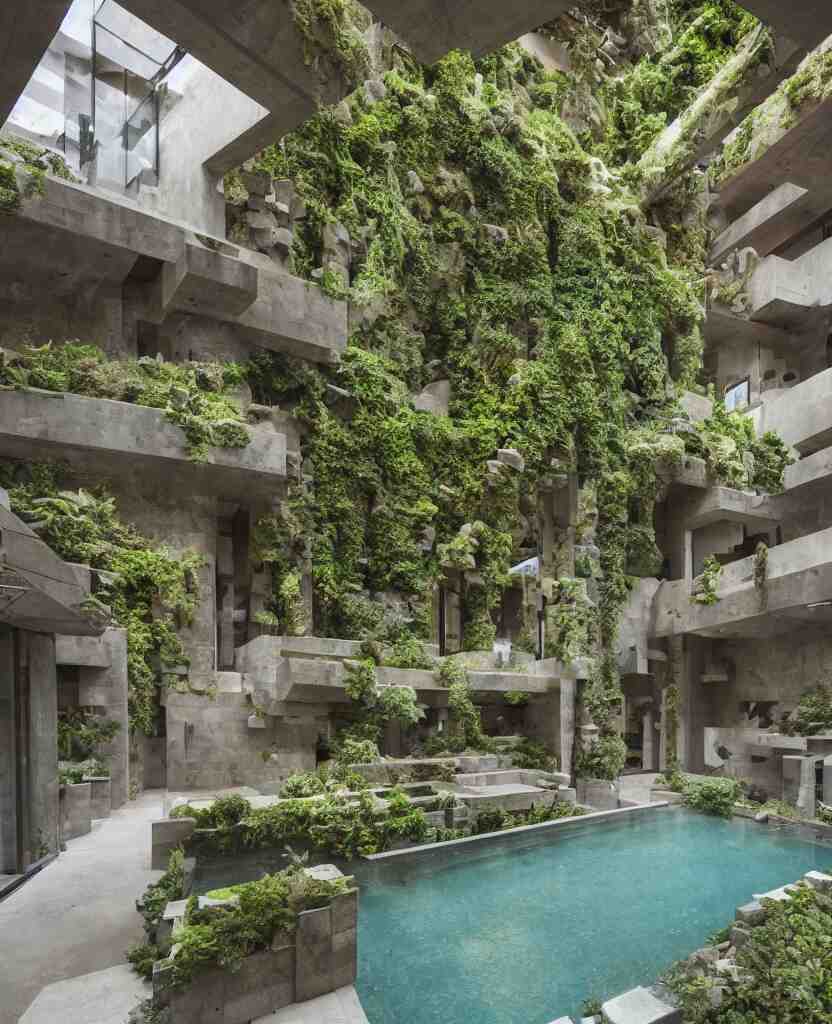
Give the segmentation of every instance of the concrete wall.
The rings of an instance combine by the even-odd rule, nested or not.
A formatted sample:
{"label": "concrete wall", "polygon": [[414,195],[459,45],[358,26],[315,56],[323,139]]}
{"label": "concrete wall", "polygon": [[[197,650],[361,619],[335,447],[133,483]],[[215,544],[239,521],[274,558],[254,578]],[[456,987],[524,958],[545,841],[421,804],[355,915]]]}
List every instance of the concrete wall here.
{"label": "concrete wall", "polygon": [[268,111],[206,67],[195,61],[184,84],[183,96],[160,124],[159,189],[140,189],[137,199],[142,207],[185,224],[195,230],[221,238],[225,238],[225,205],[220,174],[209,171],[204,163],[234,137],[241,134],[266,116]]}
{"label": "concrete wall", "polygon": [[17,749],[15,723],[15,688],[14,633],[9,627],[0,625],[0,873],[16,873],[17,865]]}
{"label": "concrete wall", "polygon": [[243,785],[272,787],[292,774],[314,769],[316,744],[319,728],[315,721],[265,718],[261,728],[249,728],[253,708],[244,695],[220,693],[214,698],[169,692],[165,699],[167,722],[167,785],[169,789],[214,788]]}

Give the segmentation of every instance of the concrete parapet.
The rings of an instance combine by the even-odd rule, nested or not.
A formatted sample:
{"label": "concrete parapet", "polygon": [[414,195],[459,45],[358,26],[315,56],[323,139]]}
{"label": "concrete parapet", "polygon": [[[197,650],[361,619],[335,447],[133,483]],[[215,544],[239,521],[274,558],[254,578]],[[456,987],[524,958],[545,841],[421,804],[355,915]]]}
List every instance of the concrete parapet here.
{"label": "concrete parapet", "polygon": [[618,782],[594,779],[578,779],[576,785],[577,802],[581,805],[588,806],[600,811],[613,810],[620,806],[620,792]]}
{"label": "concrete parapet", "polygon": [[658,998],[650,991],[641,986],[603,1003],[602,1010],[605,1020],[612,1024],[682,1024],[683,1019],[681,1010],[666,1003]]}
{"label": "concrete parapet", "polygon": [[[299,913],[295,930],[276,933],[271,948],[247,956],[235,972],[214,966],[202,971],[186,987],[174,988],[170,981],[176,953],[175,945],[169,958],[155,963],[153,975],[154,1002],[157,1008],[168,1007],[176,1024],[203,1024],[208,1020],[220,1024],[246,1024],[296,1002],[300,1003],[353,984],[357,975],[358,889],[351,889],[334,897],[329,905]],[[186,904],[184,900],[168,905],[164,916],[171,921],[174,936]],[[316,877],[331,879],[343,877],[331,864],[307,870]]]}
{"label": "concrete parapet", "polygon": [[779,614],[790,621],[813,621],[813,606],[832,600],[832,529],[825,529],[769,549],[763,601],[754,580],[754,555],[724,566],[718,583],[717,602],[711,605],[699,604],[691,600],[690,584],[684,580],[666,581],[661,584],[654,599],[651,636],[660,638],[685,633],[727,636],[752,636],[764,621],[773,621]]}
{"label": "concrete parapet", "polygon": [[70,784],[62,785],[60,791],[60,810],[61,836],[63,841],[70,840],[91,832],[91,782],[83,782],[78,784]]}
{"label": "concrete parapet", "polygon": [[84,780],[89,783],[91,788],[90,799],[90,813],[93,820],[108,818],[111,812],[111,781],[109,777],[89,777]]}
{"label": "concrete parapet", "polygon": [[78,666],[103,669],[111,666],[111,652],[103,637],[92,637],[56,635],[56,665]]}
{"label": "concrete parapet", "polygon": [[145,320],[162,324],[169,314],[197,314],[233,325],[240,340],[322,363],[334,363],[347,343],[347,303],[330,298],[318,285],[282,272],[265,256],[190,230],[180,224],[147,212],[129,199],[54,178],[46,178],[44,194],[27,195],[9,226],[8,254],[40,248],[59,254],[66,247],[67,270],[82,256],[88,274],[109,285],[125,285],[138,257],[146,263],[146,276],[141,281],[130,280],[130,298]]}
{"label": "concrete parapet", "polygon": [[196,822],[194,818],[168,818],[151,822],[151,869],[156,870],[165,870],[172,851],[184,843],[192,834],[196,828]]}
{"label": "concrete parapet", "polygon": [[25,451],[28,455],[53,453],[57,449],[74,449],[120,460],[126,457],[162,467],[177,465],[177,471],[214,484],[221,482],[227,488],[234,480],[244,487],[273,487],[275,481],[286,477],[286,436],[267,429],[249,427],[250,442],[243,448],[211,448],[205,464],[189,461],[184,432],[167,419],[163,411],[146,406],[34,389],[5,391],[0,406],[0,450],[13,456]]}

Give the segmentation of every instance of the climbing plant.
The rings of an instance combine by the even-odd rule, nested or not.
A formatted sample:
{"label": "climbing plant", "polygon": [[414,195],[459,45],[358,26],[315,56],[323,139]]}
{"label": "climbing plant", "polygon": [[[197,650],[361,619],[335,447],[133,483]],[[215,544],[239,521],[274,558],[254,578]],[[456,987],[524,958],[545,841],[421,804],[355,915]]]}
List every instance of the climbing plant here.
{"label": "climbing plant", "polygon": [[198,575],[203,560],[192,551],[174,554],[120,519],[115,499],[102,488],[94,492],[63,490],[61,481],[65,474],[60,466],[42,463],[27,464],[0,459],[0,485],[9,491],[12,511],[34,527],[41,538],[64,560],[89,565],[98,571],[97,601],[110,608],[114,622],[127,630],[130,727],[149,733],[154,730],[158,704],[158,686],[172,669],[189,664],[178,630],[192,622],[198,599]]}

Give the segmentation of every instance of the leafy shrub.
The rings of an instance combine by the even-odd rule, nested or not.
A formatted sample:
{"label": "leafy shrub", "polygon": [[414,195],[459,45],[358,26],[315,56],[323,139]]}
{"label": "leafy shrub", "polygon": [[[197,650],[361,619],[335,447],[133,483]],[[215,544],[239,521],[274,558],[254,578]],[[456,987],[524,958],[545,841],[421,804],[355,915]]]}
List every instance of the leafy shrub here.
{"label": "leafy shrub", "polygon": [[280,791],[281,798],[305,798],[323,793],[326,788],[324,780],[317,774],[313,772],[307,772],[290,776],[282,785]]}
{"label": "leafy shrub", "polygon": [[791,735],[811,736],[828,732],[832,732],[832,686],[828,683],[822,683],[803,694],[793,715],[782,723],[782,730]]}
{"label": "leafy shrub", "polygon": [[516,747],[511,752],[513,766],[522,769],[553,771],[557,770],[557,759],[548,751],[544,745],[526,738]]}
{"label": "leafy shrub", "polygon": [[155,930],[160,921],[168,902],[182,899],[184,895],[184,852],[180,847],[171,852],[166,872],[155,882],[150,884],[137,902],[137,908],[143,917],[145,930],[150,940],[155,939]]}
{"label": "leafy shrub", "polygon": [[395,720],[405,727],[416,725],[421,720],[425,718],[425,712],[418,704],[416,691],[408,686],[389,686],[381,689],[378,695],[377,706],[379,712],[384,720]]}
{"label": "leafy shrub", "polygon": [[292,867],[277,874],[264,876],[261,880],[232,887],[231,892],[238,898],[236,903],[197,909],[195,900],[188,907],[183,928],[177,934],[178,951],[173,961],[172,983],[177,986],[186,985],[208,967],[216,966],[236,970],[246,957],[259,950],[269,948],[277,932],[294,928],[299,912],[328,905],[333,897],[347,890],[347,880],[323,881],[309,877],[302,869]]}
{"label": "leafy shrub", "polygon": [[738,780],[727,778],[700,780],[689,778],[685,782],[683,793],[683,802],[692,809],[719,816],[728,817],[732,815],[734,805],[742,794],[741,786]]}

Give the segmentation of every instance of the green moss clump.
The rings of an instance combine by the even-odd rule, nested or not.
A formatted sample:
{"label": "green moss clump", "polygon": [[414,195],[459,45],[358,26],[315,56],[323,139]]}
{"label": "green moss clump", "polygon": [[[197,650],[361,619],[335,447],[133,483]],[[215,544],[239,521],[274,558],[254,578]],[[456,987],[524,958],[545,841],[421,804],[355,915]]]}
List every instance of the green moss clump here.
{"label": "green moss clump", "polygon": [[26,178],[22,190],[18,182],[14,163],[0,157],[0,213],[13,213],[20,209],[23,199],[45,192],[45,177],[47,173],[67,181],[78,181],[67,166],[63,158],[58,154],[16,137],[4,135],[0,137],[0,149],[13,153],[22,158],[22,169]]}
{"label": "green moss clump", "polygon": [[20,352],[0,365],[0,385],[15,387],[31,387],[122,401],[164,410],[166,418],[184,430],[189,456],[196,461],[204,461],[210,447],[245,447],[251,439],[237,404],[228,393],[242,381],[239,367],[231,363],[167,363],[147,358],[135,360],[109,360],[98,347],[70,340],[61,345],[23,346]]}

